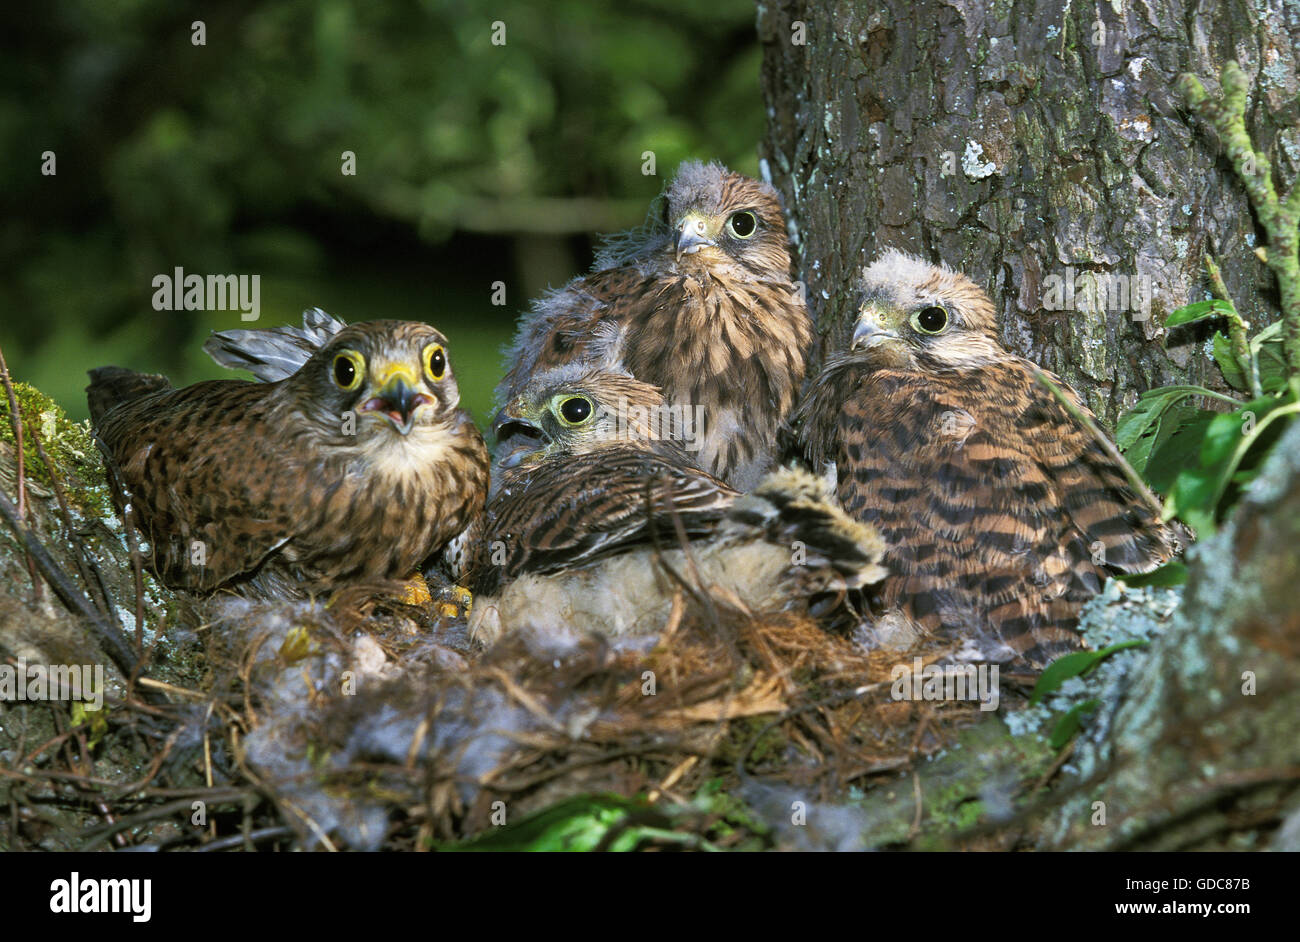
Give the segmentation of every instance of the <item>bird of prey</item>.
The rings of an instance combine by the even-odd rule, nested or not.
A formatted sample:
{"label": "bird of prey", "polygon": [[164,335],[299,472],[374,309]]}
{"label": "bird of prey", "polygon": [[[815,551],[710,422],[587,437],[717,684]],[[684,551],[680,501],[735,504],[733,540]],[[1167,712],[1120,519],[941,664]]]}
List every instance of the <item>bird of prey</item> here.
{"label": "bird of prey", "polygon": [[691,464],[690,453],[701,446],[702,431],[698,425],[698,413],[665,403],[660,388],[638,380],[623,370],[570,363],[538,372],[527,387],[498,412],[492,430],[499,444],[494,459],[494,488],[518,475],[518,469],[531,467],[559,455],[582,455],[620,443],[656,454],[673,463]]}
{"label": "bird of prey", "polygon": [[807,605],[810,599],[861,587],[884,575],[877,562],[884,548],[873,530],[850,519],[834,503],[822,481],[800,470],[775,471],[746,497],[692,463],[678,436],[664,436],[655,416],[668,406],[656,388],[625,375],[568,365],[543,372],[514,398],[499,420],[514,440],[532,443],[498,459],[498,477],[465,579],[476,595],[470,627],[488,643],[508,630],[526,625],[549,632],[573,629],[608,635],[646,633],[663,628],[679,577],[699,591],[717,590],[754,612]]}
{"label": "bird of prey", "polygon": [[[1172,556],[1175,540],[1151,505],[1138,496],[1118,462],[1037,379],[1038,368],[999,344],[991,299],[967,277],[892,249],[864,270],[857,289],[859,310],[849,351],[832,357],[810,387],[793,420],[814,467],[834,466],[837,495],[849,514],[878,528],[888,546],[884,562],[890,573],[877,589],[877,603],[923,630],[971,642],[970,656],[1040,665],[1082,643],[1076,629],[1080,608],[1110,573],[1147,572]],[[1079,397],[1053,374],[1042,372],[1081,414],[1093,418]]]}
{"label": "bird of prey", "polygon": [[804,377],[812,327],[800,292],[791,281],[786,231],[778,195],[771,186],[712,163],[685,162],[663,194],[664,215],[642,229],[611,239],[592,272],[539,299],[523,317],[507,360],[507,373],[497,388],[497,403],[504,406],[517,397],[539,373],[566,362],[623,369],[638,380],[659,387],[669,405],[703,408],[705,426],[701,449],[694,455],[699,466],[740,490],[750,490],[774,463],[778,432],[794,405]]}
{"label": "bird of prey", "polygon": [[347,325],[318,307],[303,311],[303,324],[301,328],[290,326],[225,330],[213,333],[204,344],[204,349],[218,364],[231,369],[249,371],[261,382],[275,382],[286,378],[294,373],[321,347]]}
{"label": "bird of prey", "polygon": [[252,597],[302,596],[343,583],[407,578],[463,531],[482,510],[488,485],[488,457],[485,444],[467,413],[458,408],[459,395],[443,335],[427,324],[376,320],[339,329],[292,374],[273,382],[211,381],[176,390],[166,379],[107,366],[92,371],[87,393],[91,414],[119,504],[127,501],[150,546],[154,568],[165,585],[203,593],[223,586]]}

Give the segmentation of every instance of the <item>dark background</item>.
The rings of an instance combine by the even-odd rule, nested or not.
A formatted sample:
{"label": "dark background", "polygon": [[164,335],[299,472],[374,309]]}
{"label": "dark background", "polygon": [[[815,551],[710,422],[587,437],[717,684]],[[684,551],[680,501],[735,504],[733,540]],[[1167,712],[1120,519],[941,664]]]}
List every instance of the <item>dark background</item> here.
{"label": "dark background", "polygon": [[[531,0],[350,3],[339,0],[204,4],[157,0],[64,0],[48,4],[6,3],[2,21],[0,145],[5,175],[0,202],[0,342],[13,375],[55,397],[75,419],[85,418],[85,370],[109,363],[168,374],[177,385],[233,374],[216,367],[200,349],[210,329],[299,323],[301,309],[316,305],[349,321],[394,317],[429,321],[447,334],[465,405],[483,422],[515,318],[532,296],[589,268],[594,234],[636,226],[680,160],[717,159],[752,175],[763,122],[754,8],[750,0],[537,3]],[[261,318],[250,326],[232,311],[154,311],[152,279],[179,266],[187,273],[261,275]],[[343,151],[356,153],[356,176],[340,173]],[[56,153],[57,175],[40,174],[44,151]],[[507,305],[490,303],[494,281],[506,282]],[[192,45],[193,21],[206,24],[206,46]],[[506,45],[491,44],[494,20],[506,24]],[[657,175],[642,174],[644,151],[654,151]]]}

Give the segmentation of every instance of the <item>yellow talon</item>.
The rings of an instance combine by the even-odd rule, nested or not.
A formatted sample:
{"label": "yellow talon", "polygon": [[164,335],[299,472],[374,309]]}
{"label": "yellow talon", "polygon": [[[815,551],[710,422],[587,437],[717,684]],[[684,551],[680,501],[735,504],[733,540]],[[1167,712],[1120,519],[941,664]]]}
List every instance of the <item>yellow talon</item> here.
{"label": "yellow talon", "polygon": [[460,586],[452,585],[443,594],[450,596],[450,600],[441,603],[438,607],[441,614],[445,617],[452,618],[463,614],[467,617],[473,605],[473,596],[470,591]]}
{"label": "yellow talon", "polygon": [[426,580],[418,573],[405,582],[405,590],[402,601],[406,604],[416,606],[423,606],[433,601]]}

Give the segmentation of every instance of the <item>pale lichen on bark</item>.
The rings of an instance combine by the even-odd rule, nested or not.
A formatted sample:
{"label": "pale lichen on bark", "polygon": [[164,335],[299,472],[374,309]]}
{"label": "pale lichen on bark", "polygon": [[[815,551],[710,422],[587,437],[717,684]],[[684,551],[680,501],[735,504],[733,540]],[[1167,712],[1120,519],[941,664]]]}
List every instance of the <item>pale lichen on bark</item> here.
{"label": "pale lichen on bark", "polygon": [[[1258,327],[1278,317],[1272,278],[1252,253],[1257,231],[1246,196],[1212,140],[1190,119],[1174,82],[1182,71],[1215,76],[1227,59],[1239,59],[1249,77],[1263,76],[1247,118],[1254,139],[1288,183],[1299,168],[1287,151],[1298,115],[1296,47],[1300,47],[1300,9],[1284,4],[1190,6],[1177,0],[1121,7],[1037,2],[840,3],[764,0],[758,7],[758,31],[764,50],[763,86],[769,118],[763,153],[799,231],[798,264],[822,331],[841,343],[853,276],[881,247],[898,246],[963,269],[992,291],[1002,314],[1002,337],[1010,348],[1065,376],[1109,426],[1145,389],[1174,382],[1224,388],[1215,366],[1201,351],[1209,326],[1166,336],[1158,326],[1165,313],[1209,295],[1201,260],[1206,251],[1222,260],[1224,278],[1247,319]],[[1044,280],[1071,268],[1148,279],[1155,297],[1144,320],[1131,311],[1043,310]],[[795,23],[803,23],[804,45],[795,44]]]}
{"label": "pale lichen on bark", "polygon": [[[1296,806],[1300,747],[1300,615],[1293,598],[1300,573],[1300,425],[1284,436],[1237,510],[1220,532],[1196,545],[1189,553],[1190,576],[1183,605],[1149,651],[1129,656],[1134,666],[1104,701],[1100,713],[1076,747],[1077,776],[1062,787],[1079,789],[1045,830],[1049,843],[1076,848],[1179,849],[1201,847],[1251,848],[1251,829],[1239,827],[1253,809],[1263,819],[1275,805]],[[1106,826],[1093,823],[1094,802],[1105,803]]]}

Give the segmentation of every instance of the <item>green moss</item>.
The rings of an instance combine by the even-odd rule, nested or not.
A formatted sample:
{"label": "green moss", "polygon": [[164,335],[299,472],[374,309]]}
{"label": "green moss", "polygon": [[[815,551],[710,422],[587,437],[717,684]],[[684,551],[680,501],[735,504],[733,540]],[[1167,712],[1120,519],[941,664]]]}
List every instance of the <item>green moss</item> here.
{"label": "green moss", "polygon": [[[770,717],[760,716],[737,721],[730,724],[726,736],[717,749],[719,757],[729,762],[734,762],[742,758],[742,752],[747,765],[757,765],[769,759],[779,759],[787,743],[779,724],[772,726]],[[759,736],[758,742],[754,741],[754,736]]]}
{"label": "green moss", "polygon": [[[114,514],[105,479],[102,462],[88,423],[73,423],[56,402],[29,384],[18,382],[12,385],[22,422],[24,466],[27,479],[48,492],[52,490],[53,483],[50,469],[40,457],[35,443],[38,436],[48,458],[56,467],[59,479],[73,508],[88,516],[111,518]],[[0,440],[12,447],[16,444],[8,396],[0,393]]]}
{"label": "green moss", "polygon": [[1294,184],[1285,195],[1274,184],[1271,164],[1265,153],[1256,149],[1245,125],[1249,86],[1245,73],[1235,61],[1228,61],[1220,72],[1221,96],[1212,98],[1195,75],[1184,73],[1179,80],[1179,88],[1194,111],[1215,129],[1237,176],[1243,185],[1269,240],[1265,261],[1277,277],[1283,312],[1284,344],[1292,378],[1300,375],[1300,237],[1296,234],[1300,223],[1300,184]]}
{"label": "green moss", "polygon": [[1011,734],[1001,716],[991,715],[962,733],[957,743],[937,757],[917,766],[923,797],[923,812],[919,834],[910,834],[916,804],[913,788],[907,777],[866,790],[851,802],[865,812],[865,820],[870,823],[864,837],[868,846],[907,845],[920,850],[952,849],[977,825],[983,823],[988,815],[987,795],[1003,793],[1007,802],[1020,805],[1030,793],[1030,787],[1054,761],[1054,754],[1047,742],[1036,733]]}

